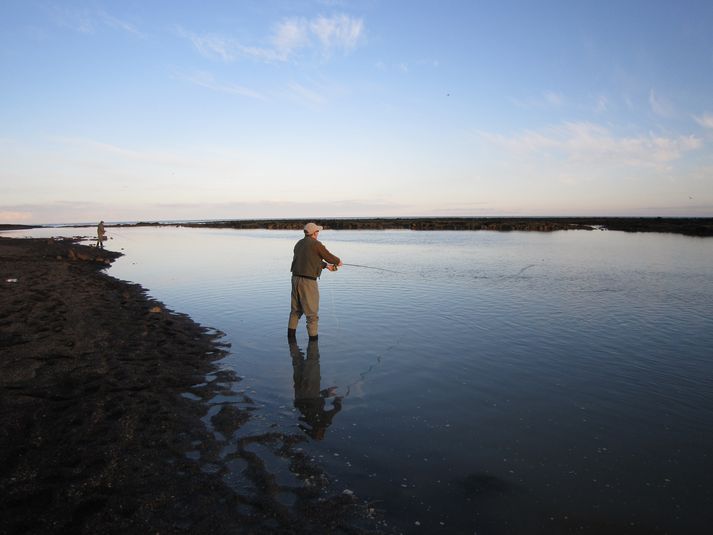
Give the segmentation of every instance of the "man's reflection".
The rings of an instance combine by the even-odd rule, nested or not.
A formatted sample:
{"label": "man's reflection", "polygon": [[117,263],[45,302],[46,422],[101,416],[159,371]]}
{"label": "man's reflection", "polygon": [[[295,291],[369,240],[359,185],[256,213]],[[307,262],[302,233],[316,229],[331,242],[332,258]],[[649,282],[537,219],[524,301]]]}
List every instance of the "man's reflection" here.
{"label": "man's reflection", "polygon": [[[313,340],[308,343],[306,357],[295,341],[290,341],[289,346],[293,364],[294,394],[294,405],[301,413],[299,426],[313,439],[320,440],[324,437],[326,430],[331,424],[333,418],[341,409],[342,397],[335,396],[336,386],[320,390],[320,357],[318,340]],[[326,399],[334,396],[331,407],[325,411]]]}

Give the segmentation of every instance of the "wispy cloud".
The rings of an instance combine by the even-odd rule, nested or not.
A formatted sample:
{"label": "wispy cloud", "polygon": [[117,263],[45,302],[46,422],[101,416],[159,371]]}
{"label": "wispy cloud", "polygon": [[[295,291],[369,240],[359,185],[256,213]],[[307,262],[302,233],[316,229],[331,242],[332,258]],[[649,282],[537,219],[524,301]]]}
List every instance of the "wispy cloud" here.
{"label": "wispy cloud", "polygon": [[236,40],[219,34],[208,34],[200,35],[187,31],[182,28],[178,28],[178,35],[185,38],[189,39],[195,48],[204,56],[210,59],[216,59],[226,62],[230,62],[245,58],[268,62],[275,61],[284,61],[283,52],[277,49],[245,46]]}
{"label": "wispy cloud", "polygon": [[606,163],[612,165],[623,165],[650,168],[664,166],[683,157],[685,153],[698,149],[702,146],[702,140],[692,135],[678,136],[664,136],[651,133],[635,136],[618,136],[605,127],[590,123],[573,123],[569,122],[539,130],[529,130],[513,136],[506,136],[489,133],[481,133],[482,138],[493,144],[513,153],[545,155],[562,158],[571,162],[593,164]]}
{"label": "wispy cloud", "polygon": [[440,68],[440,60],[427,59],[425,60],[415,60],[407,62],[405,61],[394,63],[387,63],[382,60],[379,60],[374,63],[374,67],[381,72],[395,72],[406,75],[412,72],[421,72],[425,69],[433,70]]}
{"label": "wispy cloud", "polygon": [[475,215],[481,216],[486,215],[498,214],[502,213],[502,209],[492,207],[490,201],[482,201],[478,202],[460,202],[448,203],[429,210],[431,216],[452,216]]}
{"label": "wispy cloud", "polygon": [[274,28],[272,36],[270,40],[275,53],[280,59],[285,60],[289,58],[295,51],[310,45],[310,39],[308,23],[302,19],[286,19],[277,24]]}
{"label": "wispy cloud", "polygon": [[123,20],[102,10],[85,9],[81,9],[69,7],[62,5],[56,4],[51,7],[51,15],[56,24],[80,33],[93,34],[97,32],[100,27],[108,27],[129,33],[144,38],[144,34],[139,30],[137,26],[125,20]]}
{"label": "wispy cloud", "polygon": [[172,151],[138,150],[96,140],[84,138],[70,137],[58,137],[54,139],[67,153],[71,148],[82,154],[94,155],[106,160],[111,157],[126,162],[139,162],[143,164],[150,164],[163,166],[190,167],[197,165],[196,161],[182,154]]}
{"label": "wispy cloud", "polygon": [[80,33],[91,34],[95,32],[96,26],[96,16],[88,10],[73,8],[57,4],[51,6],[50,13],[55,23],[60,26],[67,28]]}
{"label": "wispy cloud", "polygon": [[654,89],[651,89],[649,95],[649,104],[653,112],[657,115],[666,118],[672,118],[676,113],[674,107],[668,100],[655,93]]}
{"label": "wispy cloud", "polygon": [[552,108],[557,108],[566,104],[566,99],[561,93],[553,91],[546,91],[538,95],[526,98],[511,98],[511,102],[520,108],[529,109]]}
{"label": "wispy cloud", "polygon": [[218,92],[236,95],[264,101],[268,99],[264,94],[244,86],[236,84],[220,82],[216,80],[212,74],[201,71],[189,74],[183,73],[175,73],[174,77],[181,80]]}
{"label": "wispy cloud", "polygon": [[355,49],[364,38],[365,32],[363,20],[342,14],[329,17],[320,16],[310,19],[296,17],[283,19],[275,24],[265,41],[264,45],[247,44],[231,37],[219,34],[198,34],[178,27],[179,36],[189,39],[200,53],[209,58],[229,62],[245,59],[267,62],[285,62],[295,57],[302,51],[311,49],[319,51],[323,57],[329,58],[336,52],[348,53]]}
{"label": "wispy cloud", "polygon": [[212,219],[219,219],[223,217],[238,218],[286,217],[290,218],[349,217],[379,216],[390,215],[405,215],[414,212],[413,206],[389,200],[370,199],[333,199],[329,201],[288,201],[264,199],[252,201],[236,201],[195,203],[191,202],[183,203],[161,203],[156,205],[159,210],[163,209],[175,219],[177,214],[182,214],[177,217],[205,218],[208,213]]}
{"label": "wispy cloud", "polygon": [[596,99],[594,108],[597,113],[603,113],[607,111],[609,107],[609,101],[607,97],[600,94]]}
{"label": "wispy cloud", "polygon": [[324,104],[328,99],[321,93],[312,89],[310,89],[301,84],[294,82],[288,83],[288,89],[292,98],[302,102],[305,102],[310,105],[316,105],[316,106]]}
{"label": "wispy cloud", "polygon": [[118,18],[103,11],[99,12],[99,16],[103,23],[110,27],[132,34],[139,37],[144,37],[144,34],[138,29],[136,25],[126,21]]}
{"label": "wispy cloud", "polygon": [[210,34],[200,36],[188,31],[181,27],[177,27],[176,31],[179,36],[190,40],[195,48],[203,55],[212,59],[216,58],[231,62],[234,59],[232,50],[233,45],[230,41],[223,37]]}
{"label": "wispy cloud", "polygon": [[713,114],[705,113],[701,116],[694,116],[694,120],[701,126],[708,129],[713,129]]}
{"label": "wispy cloud", "polygon": [[345,51],[351,51],[357,46],[364,33],[364,24],[362,19],[356,19],[342,14],[331,17],[320,16],[310,22],[309,27],[311,31],[317,38],[322,45],[322,49],[328,52],[341,49]]}
{"label": "wispy cloud", "polygon": [[31,211],[14,211],[4,210],[0,208],[0,222],[7,223],[16,223],[16,224],[28,222],[32,220],[32,215],[33,215]]}
{"label": "wispy cloud", "polygon": [[553,106],[561,106],[564,102],[563,94],[551,91],[546,91],[543,95],[545,102]]}

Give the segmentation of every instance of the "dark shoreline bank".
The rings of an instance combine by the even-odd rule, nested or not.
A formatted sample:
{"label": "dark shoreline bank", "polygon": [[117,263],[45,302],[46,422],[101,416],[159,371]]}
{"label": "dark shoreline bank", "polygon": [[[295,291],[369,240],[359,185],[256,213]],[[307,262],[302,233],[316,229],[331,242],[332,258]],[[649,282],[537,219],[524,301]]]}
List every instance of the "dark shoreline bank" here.
{"label": "dark shoreline bank", "polygon": [[[713,218],[707,217],[414,217],[410,218],[404,217],[384,218],[369,217],[365,218],[319,218],[311,220],[329,229],[336,230],[398,230],[431,231],[444,230],[467,231],[487,230],[492,231],[525,231],[548,232],[566,230],[604,230],[630,232],[647,232],[670,233],[703,237],[713,236]],[[161,221],[111,224],[106,226],[119,227],[152,226],[178,226],[204,228],[258,229],[277,230],[301,230],[307,219],[283,218],[279,219],[250,219],[187,221]],[[22,225],[0,225],[0,230],[17,230],[43,227],[43,225],[32,226]],[[78,227],[87,225],[60,225],[67,227]]]}
{"label": "dark shoreline bank", "polygon": [[[373,519],[356,497],[330,492],[328,478],[298,446],[306,440],[304,436],[273,433],[242,437],[238,431],[258,407],[235,387],[241,379],[231,370],[221,369],[218,362],[227,352],[218,335],[150,298],[142,287],[115,279],[101,270],[121,254],[76,244],[71,240],[0,238],[0,358],[0,533],[212,533],[216,535],[233,533],[375,533]],[[281,457],[310,484],[289,489],[279,484],[262,459],[250,449],[256,445]],[[294,502],[287,507],[279,498],[287,492],[294,494]],[[245,468],[237,472],[229,467],[236,462]]]}
{"label": "dark shoreline bank", "polygon": [[[527,231],[548,232],[564,230],[593,230],[598,229],[629,232],[649,232],[672,233],[694,236],[713,236],[713,218],[685,218],[601,217],[452,217],[424,217],[422,218],[318,218],[313,220],[318,224],[332,230],[403,230],[426,231],[446,230],[465,231],[487,230],[494,231]],[[129,226],[146,226],[177,225],[189,227],[245,229],[301,230],[306,221],[305,219],[258,219],[254,220],[233,220],[175,223],[141,222]]]}

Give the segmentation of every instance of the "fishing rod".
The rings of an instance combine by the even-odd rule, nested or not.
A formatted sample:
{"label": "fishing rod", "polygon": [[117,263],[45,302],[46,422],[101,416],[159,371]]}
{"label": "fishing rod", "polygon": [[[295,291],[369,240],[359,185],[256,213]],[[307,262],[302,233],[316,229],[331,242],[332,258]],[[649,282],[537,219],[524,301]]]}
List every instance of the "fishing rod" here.
{"label": "fishing rod", "polygon": [[356,264],[344,263],[341,265],[347,266],[364,268],[369,269],[382,271],[394,273],[403,273],[401,272],[383,268],[369,266]]}

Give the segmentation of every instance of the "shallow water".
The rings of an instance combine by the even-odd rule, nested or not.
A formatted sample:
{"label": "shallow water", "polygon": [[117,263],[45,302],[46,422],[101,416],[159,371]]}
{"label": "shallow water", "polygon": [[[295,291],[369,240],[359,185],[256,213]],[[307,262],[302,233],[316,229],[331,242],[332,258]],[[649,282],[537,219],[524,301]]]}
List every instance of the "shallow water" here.
{"label": "shallow water", "polygon": [[[395,272],[347,266],[321,277],[320,343],[308,347],[304,322],[299,326],[297,347],[289,347],[285,335],[289,305],[291,249],[300,232],[109,227],[109,248],[127,253],[108,271],[115,277],[140,283],[168,306],[225,333],[232,350],[224,363],[245,379],[239,385],[262,408],[241,433],[271,430],[305,434],[308,450],[325,466],[335,486],[374,502],[391,526],[408,533],[556,533],[561,532],[686,533],[707,531],[713,518],[709,506],[713,501],[713,284],[713,240],[674,235],[576,231],[549,233],[324,231],[321,240],[345,262],[389,269]],[[93,229],[51,230],[3,234],[93,234]],[[313,393],[330,386],[336,397],[321,398]],[[275,474],[289,479],[289,471],[275,461]]]}

